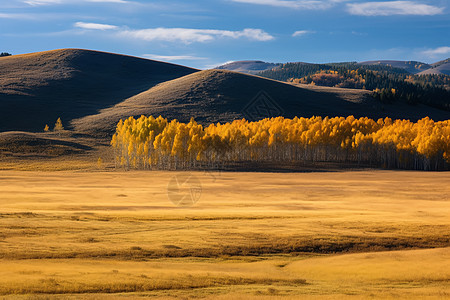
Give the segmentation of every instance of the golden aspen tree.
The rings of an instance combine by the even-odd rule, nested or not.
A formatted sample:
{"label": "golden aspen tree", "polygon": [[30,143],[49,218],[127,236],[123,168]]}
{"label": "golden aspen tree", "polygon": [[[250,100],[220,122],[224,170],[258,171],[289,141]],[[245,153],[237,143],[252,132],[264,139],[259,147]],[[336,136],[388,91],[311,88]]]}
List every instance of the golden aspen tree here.
{"label": "golden aspen tree", "polygon": [[58,118],[56,122],[53,130],[56,132],[59,132],[64,130],[64,129],[61,118]]}
{"label": "golden aspen tree", "polygon": [[104,168],[103,167],[103,161],[101,157],[99,157],[97,161],[97,167],[100,169]]}
{"label": "golden aspen tree", "polygon": [[160,116],[158,118],[141,116],[138,120],[131,117],[118,123],[116,132],[111,141],[111,145],[115,150],[116,166],[140,168],[184,169],[199,166],[209,167],[219,163],[250,161],[288,161],[292,162],[303,161],[345,162],[364,163],[374,166],[432,170],[447,168],[450,161],[450,121],[435,122],[429,118],[425,118],[415,123],[405,120],[380,119],[375,121],[369,118],[341,117],[318,117],[289,119],[281,117],[264,119],[257,122],[249,122],[244,119],[222,124],[218,123],[204,127],[191,118],[190,123],[182,123],[175,120],[170,121]]}

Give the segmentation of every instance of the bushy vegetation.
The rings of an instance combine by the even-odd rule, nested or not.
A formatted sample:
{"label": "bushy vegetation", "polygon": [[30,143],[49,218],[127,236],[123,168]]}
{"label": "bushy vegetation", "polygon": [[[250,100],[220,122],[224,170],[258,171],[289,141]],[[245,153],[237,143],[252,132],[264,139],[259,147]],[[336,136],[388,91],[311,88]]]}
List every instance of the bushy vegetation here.
{"label": "bushy vegetation", "polygon": [[5,52],[1,52],[0,54],[0,58],[1,57],[11,56],[12,54]]}
{"label": "bushy vegetation", "polygon": [[450,110],[450,76],[444,75],[413,75],[402,69],[379,65],[361,65],[354,63],[324,64],[289,63],[281,65],[280,68],[260,72],[259,75],[265,77],[278,80],[299,83],[346,88],[364,89],[373,91],[376,98],[385,103],[397,101],[402,101],[411,104],[422,103],[442,109]]}
{"label": "bushy vegetation", "polygon": [[212,166],[223,163],[250,161],[255,162],[279,161],[300,162],[343,162],[362,163],[379,167],[424,170],[435,170],[448,169],[450,161],[450,121],[435,122],[427,117],[415,123],[407,120],[380,119],[376,121],[368,118],[340,117],[331,118],[325,117],[300,118],[288,119],[280,117],[253,122],[249,122],[244,119],[223,124],[217,123],[204,127],[193,120],[188,123],[181,123],[176,120],[169,121],[161,116],[157,118],[141,116],[138,120],[132,117],[118,123],[116,132],[112,139],[111,144],[115,150],[116,165],[120,165],[128,168],[189,169],[201,166]]}

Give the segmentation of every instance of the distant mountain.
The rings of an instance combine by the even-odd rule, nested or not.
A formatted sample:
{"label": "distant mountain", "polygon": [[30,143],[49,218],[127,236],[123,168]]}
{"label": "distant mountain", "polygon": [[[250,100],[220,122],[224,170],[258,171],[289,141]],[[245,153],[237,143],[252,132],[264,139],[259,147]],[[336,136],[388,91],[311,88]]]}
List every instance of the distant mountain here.
{"label": "distant mountain", "polygon": [[[409,73],[421,75],[430,74],[443,74],[450,75],[450,58],[445,60],[431,64],[429,64],[417,61],[408,61],[386,60],[365,61],[356,63],[359,65],[374,66],[385,66],[404,70]],[[257,74],[260,72],[266,71],[274,69],[278,69],[285,64],[279,63],[272,63],[254,60],[250,60],[246,61],[238,61],[225,64],[216,68],[217,69],[222,69],[251,74]],[[287,63],[289,64],[318,65],[316,66],[335,65],[339,65],[334,63],[324,64],[316,64],[297,62],[299,63]]]}
{"label": "distant mountain", "polygon": [[377,65],[390,66],[394,68],[404,69],[405,70],[412,74],[416,74],[422,72],[431,68],[432,66],[428,64],[416,61],[407,61],[385,60],[380,60],[378,61],[368,61],[360,62],[357,64],[364,65]]}
{"label": "distant mountain", "polygon": [[194,69],[182,66],[129,56],[87,50],[73,49],[62,49],[14,56],[0,57],[0,131],[12,130],[41,131],[47,123],[52,126],[57,118],[61,117],[65,125],[72,119],[96,113],[100,109],[114,105],[159,83],[199,71]]}
{"label": "distant mountain", "polygon": [[247,61],[239,61],[228,63],[224,65],[215,68],[217,69],[221,69],[250,74],[255,74],[262,71],[272,69],[277,67],[282,64],[274,63],[269,63],[261,61],[254,61],[251,60]]}
{"label": "distant mountain", "polygon": [[450,58],[447,59],[439,62],[438,62],[431,64],[431,68],[428,69],[417,74],[420,74],[418,75],[433,74],[441,74],[450,75]]}
{"label": "distant mountain", "polygon": [[[372,91],[376,93],[381,102],[387,102],[402,101],[411,104],[421,103],[442,109],[450,110],[450,77],[446,76],[426,76],[410,73],[407,68],[414,68],[416,69],[425,68],[421,63],[415,62],[408,62],[381,61],[377,62],[368,62],[364,64],[353,62],[334,63],[322,64],[290,63],[283,64],[276,68],[257,73],[258,76],[281,81],[344,88],[362,89]],[[434,68],[434,74],[448,67],[447,62],[443,61],[436,64]]]}

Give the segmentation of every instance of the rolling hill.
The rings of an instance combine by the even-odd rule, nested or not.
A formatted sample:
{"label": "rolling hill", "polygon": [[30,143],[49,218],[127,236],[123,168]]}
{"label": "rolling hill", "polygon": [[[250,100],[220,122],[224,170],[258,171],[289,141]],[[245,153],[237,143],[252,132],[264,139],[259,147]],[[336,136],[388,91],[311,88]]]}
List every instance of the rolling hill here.
{"label": "rolling hill", "polygon": [[447,59],[439,62],[438,62],[431,64],[431,68],[428,69],[419,73],[418,74],[418,75],[433,74],[441,74],[450,75],[450,58]]}
{"label": "rolling hill", "polygon": [[151,115],[157,116],[161,115],[170,119],[175,118],[185,122],[194,117],[199,122],[203,123],[231,121],[237,118],[246,117],[250,119],[255,116],[255,109],[258,110],[255,120],[270,116],[267,112],[266,104],[271,108],[274,115],[281,115],[288,117],[302,116],[307,117],[316,115],[327,116],[341,116],[354,115],[358,117],[366,116],[374,118],[384,117],[403,118],[414,120],[429,116],[437,120],[450,119],[450,112],[440,110],[420,105],[410,106],[403,103],[397,103],[393,105],[383,105],[374,99],[369,91],[337,88],[317,87],[306,85],[294,85],[251,75],[224,70],[206,70],[162,83],[148,90],[130,98],[110,108],[104,109],[98,114],[78,119],[73,122],[74,128],[79,131],[95,135],[101,135],[109,136],[114,130],[116,124],[119,120],[130,116]]}
{"label": "rolling hill", "polygon": [[376,65],[389,66],[394,68],[403,69],[412,74],[417,74],[421,72],[423,72],[431,68],[432,66],[428,64],[422,62],[414,61],[407,61],[387,60],[380,60],[376,61],[370,61],[360,62],[357,64],[364,65]]}
{"label": "rolling hill", "polygon": [[[62,49],[0,58],[0,131],[28,131],[41,132],[46,124],[52,125],[58,117],[62,118],[65,126],[79,132],[86,133],[99,137],[110,137],[118,121],[129,116],[152,115],[188,121],[192,116],[202,123],[231,121],[237,118],[257,119],[281,115],[287,117],[301,116],[308,117],[315,115],[326,116],[355,116],[403,118],[415,120],[428,116],[436,120],[450,119],[450,112],[422,105],[411,106],[401,102],[383,104],[373,98],[370,91],[286,83],[253,75],[224,70],[212,70],[200,71],[187,67],[117,54],[77,49]],[[5,141],[12,136],[4,136]]]}
{"label": "rolling hill", "polygon": [[100,109],[116,104],[159,83],[186,75],[198,71],[187,67],[128,56],[95,51],[76,49],[62,49],[50,51],[4,57],[0,57],[0,131],[14,130],[31,131],[41,131],[46,124],[52,125],[59,116],[66,124],[69,120],[96,113]]}

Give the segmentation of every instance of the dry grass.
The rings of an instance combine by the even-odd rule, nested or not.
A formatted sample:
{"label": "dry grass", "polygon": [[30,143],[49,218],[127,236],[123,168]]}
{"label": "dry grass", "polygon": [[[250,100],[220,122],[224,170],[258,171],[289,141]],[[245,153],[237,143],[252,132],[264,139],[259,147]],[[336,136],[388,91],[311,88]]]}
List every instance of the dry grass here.
{"label": "dry grass", "polygon": [[[138,262],[72,259],[68,260],[48,260],[44,263],[39,260],[2,262],[2,284],[0,292],[17,294],[30,293],[40,294],[103,293],[140,293],[148,295],[194,295],[198,297],[239,292],[241,295],[254,296],[274,295],[285,296],[303,295],[310,296],[352,295],[356,296],[383,295],[413,295],[420,296],[425,292],[431,295],[448,295],[445,290],[449,283],[450,251],[446,249],[422,250],[360,254],[352,254],[328,257],[306,258],[290,258],[274,257],[256,262],[247,262],[240,260],[207,260],[167,259]],[[280,267],[279,262],[287,263],[286,267]]]}
{"label": "dry grass", "polygon": [[76,299],[103,299],[111,296],[135,298],[152,296],[179,299],[194,297],[217,299],[295,299],[301,295],[311,299],[381,298],[449,298],[450,260],[449,248],[409,250],[450,246],[450,190],[448,173],[387,171],[279,174],[269,173],[194,173],[203,185],[200,201],[192,208],[175,207],[167,198],[167,184],[176,172],[90,172],[85,171],[41,172],[0,171],[0,294],[33,299],[61,298]]}
{"label": "dry grass", "polygon": [[[44,133],[14,132],[0,132],[0,170],[33,171],[72,171],[89,170],[94,171],[110,169],[114,167],[114,163],[113,154],[109,147],[110,139],[96,139],[84,136],[78,136],[72,132],[65,130],[59,133],[53,132]],[[103,162],[100,167],[97,163],[100,156]]]}

